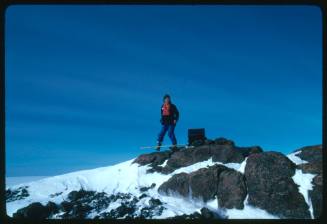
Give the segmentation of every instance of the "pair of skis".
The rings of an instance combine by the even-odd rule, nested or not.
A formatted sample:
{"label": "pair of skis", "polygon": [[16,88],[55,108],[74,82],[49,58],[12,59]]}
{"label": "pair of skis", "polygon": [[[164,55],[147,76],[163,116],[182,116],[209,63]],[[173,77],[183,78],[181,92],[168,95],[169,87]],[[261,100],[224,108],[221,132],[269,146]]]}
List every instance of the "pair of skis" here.
{"label": "pair of skis", "polygon": [[159,146],[144,146],[139,148],[144,149],[152,149],[161,148],[159,149],[164,148],[179,147],[185,147],[187,148],[191,146],[185,145],[160,145],[162,146],[157,147]]}

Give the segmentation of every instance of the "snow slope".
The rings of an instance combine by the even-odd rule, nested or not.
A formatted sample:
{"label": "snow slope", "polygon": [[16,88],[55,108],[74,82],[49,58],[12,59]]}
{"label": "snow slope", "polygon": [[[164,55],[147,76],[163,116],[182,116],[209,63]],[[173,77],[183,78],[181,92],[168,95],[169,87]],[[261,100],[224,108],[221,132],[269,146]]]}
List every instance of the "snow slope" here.
{"label": "snow slope", "polygon": [[[166,181],[174,175],[183,172],[188,173],[216,164],[223,164],[219,162],[214,162],[210,159],[206,161],[196,163],[192,165],[178,169],[168,175],[157,172],[151,173],[146,173],[146,171],[151,168],[147,165],[143,166],[133,163],[133,159],[128,161],[111,166],[88,170],[79,171],[57,176],[50,177],[24,184],[20,184],[10,187],[11,190],[26,186],[30,195],[26,198],[19,200],[7,202],[7,213],[10,217],[18,209],[25,207],[34,202],[40,202],[45,205],[49,201],[60,203],[65,200],[67,196],[71,191],[83,189],[91,191],[104,192],[109,194],[124,193],[130,193],[137,197],[142,194],[140,187],[148,187],[155,183],[155,187],[147,191],[150,197],[158,199],[164,203],[163,206],[166,208],[161,215],[153,218],[163,218],[172,217],[177,215],[190,214],[200,210],[202,207],[206,207],[228,218],[235,219],[257,218],[262,219],[269,218],[267,219],[278,218],[261,209],[249,205],[246,199],[244,203],[244,209],[219,209],[217,199],[210,201],[206,203],[189,198],[182,198],[177,195],[173,197],[160,195],[157,190],[162,183]],[[313,175],[304,173],[297,171],[293,178],[295,182],[299,185],[299,192],[302,193],[312,212],[312,205],[310,205],[310,199],[307,192],[312,188],[311,182]],[[243,173],[246,164],[246,160],[241,163],[228,163],[223,165]],[[140,206],[148,204],[149,197],[146,197],[138,202]],[[105,210],[108,211],[120,205],[113,203]],[[288,157],[293,161],[299,162],[295,154]],[[96,214],[91,214],[89,218],[93,218]],[[161,166],[165,166],[166,160]]]}

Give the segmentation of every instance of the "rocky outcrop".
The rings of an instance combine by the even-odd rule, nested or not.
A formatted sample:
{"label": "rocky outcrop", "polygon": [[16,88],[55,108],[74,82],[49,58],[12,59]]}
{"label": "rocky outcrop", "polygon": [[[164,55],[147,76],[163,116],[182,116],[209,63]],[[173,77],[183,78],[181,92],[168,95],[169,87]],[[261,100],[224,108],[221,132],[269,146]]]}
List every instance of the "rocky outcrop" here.
{"label": "rocky outcrop", "polygon": [[295,151],[300,151],[300,153],[296,155],[303,160],[304,160],[310,163],[314,163],[321,162],[322,160],[322,145],[316,145],[312,146],[308,146],[301,148]]}
{"label": "rocky outcrop", "polygon": [[29,194],[27,188],[27,187],[23,186],[25,187],[19,187],[18,189],[14,190],[7,189],[6,192],[5,197],[6,195],[6,201],[9,202],[17,200],[20,200],[25,198],[29,196]]}
{"label": "rocky outcrop", "polygon": [[244,205],[244,199],[246,198],[247,192],[247,188],[244,175],[240,173],[233,170],[225,170],[219,174],[218,187],[217,191],[218,201],[219,207],[231,209],[232,208],[243,209]]}
{"label": "rocky outcrop", "polygon": [[[240,147],[236,146],[234,142],[230,140],[223,138],[218,138],[214,140],[208,139],[204,142],[195,146],[186,148],[184,147],[179,148],[179,150],[175,151],[170,151],[156,152],[148,154],[144,154],[135,159],[133,163],[137,163],[141,165],[149,165],[151,168],[147,172],[151,173],[154,172],[160,172],[166,174],[168,174],[179,168],[184,167],[200,162],[207,160],[211,158],[214,162],[229,163],[241,163],[245,158],[254,153],[261,153],[263,150],[259,146],[247,147]],[[161,166],[167,159],[167,162],[165,166]]]}
{"label": "rocky outcrop", "polygon": [[146,165],[151,164],[152,166],[156,166],[161,164],[170,157],[171,153],[170,151],[164,151],[162,152],[155,152],[147,154],[143,154],[136,158],[133,162],[133,163],[137,163],[141,165]]}
{"label": "rocky outcrop", "polygon": [[310,196],[313,208],[313,212],[314,218],[318,218],[320,217],[322,213],[323,201],[323,185],[322,178],[323,180],[322,174],[315,176],[313,180],[313,188],[310,192],[309,190],[309,196]]}
{"label": "rocky outcrop", "polygon": [[307,162],[307,163],[300,164],[296,167],[301,170],[305,173],[309,173],[317,175],[313,178],[313,182],[312,180],[313,188],[310,192],[309,190],[309,196],[310,196],[313,208],[313,212],[314,218],[318,218],[321,216],[323,201],[323,173],[322,150],[322,145],[317,145],[313,146],[309,146],[301,148],[295,151],[297,151],[301,152],[297,154],[298,157]]}
{"label": "rocky outcrop", "polygon": [[240,151],[244,157],[248,157],[250,155],[255,153],[259,153],[263,152],[263,149],[259,146],[254,146],[250,147],[236,147],[236,149]]}
{"label": "rocky outcrop", "polygon": [[[140,199],[130,194],[116,193],[118,194],[108,195],[103,192],[87,191],[82,190],[78,191],[73,191],[67,195],[67,199],[59,204],[57,204],[50,202],[43,206],[40,202],[33,203],[21,209],[17,210],[17,212],[13,214],[13,217],[19,219],[23,218],[36,219],[62,218],[69,219],[82,219],[89,218],[89,214],[97,213],[94,219],[107,219],[130,218],[150,218],[156,215],[161,215],[164,209],[163,204],[159,199],[150,198],[149,205],[141,208],[137,204]],[[110,203],[116,203],[117,201],[121,202],[119,206],[107,212],[100,212],[109,207]]]}
{"label": "rocky outcrop", "polygon": [[308,206],[305,201],[303,195],[299,193],[298,187],[294,182],[292,178],[295,172],[295,164],[282,154],[277,152],[263,152],[265,153],[253,154],[248,157],[245,169],[245,174],[248,191],[248,203],[252,205],[263,209],[274,215],[284,218],[302,218],[306,219],[310,217]]}
{"label": "rocky outcrop", "polygon": [[188,197],[205,201],[214,200],[218,195],[218,202],[220,207],[231,208],[243,208],[243,202],[246,196],[246,188],[244,176],[240,173],[234,170],[228,168],[222,165],[215,165],[207,168],[203,168],[189,174],[185,173],[177,174],[161,185],[158,190],[161,194],[172,195],[177,194],[184,197]]}
{"label": "rocky outcrop", "polygon": [[34,202],[36,203],[33,203],[24,208],[17,210],[17,212],[13,214],[13,218],[19,218],[17,219],[25,218],[37,220],[44,219],[48,218],[59,210],[57,205],[55,203],[51,202],[44,206],[40,203],[38,202]]}
{"label": "rocky outcrop", "polygon": [[[214,140],[207,139],[197,143],[192,147],[182,147],[174,151],[155,152],[141,155],[132,162],[139,165],[129,166],[133,169],[138,167],[142,172],[138,172],[131,193],[119,193],[119,187],[115,188],[114,194],[109,195],[103,192],[81,190],[68,192],[56,192],[49,195],[49,200],[56,200],[60,197],[65,197],[61,203],[50,202],[43,204],[36,202],[18,210],[13,214],[13,218],[30,218],[34,219],[63,218],[71,219],[76,218],[82,219],[91,217],[98,219],[127,219],[160,217],[167,208],[167,214],[171,212],[167,201],[166,202],[157,194],[183,197],[191,203],[200,201],[210,202],[210,206],[204,204],[202,209],[193,213],[175,216],[174,219],[197,219],[201,218],[210,219],[224,218],[226,209],[242,209],[246,206],[251,206],[262,209],[273,215],[283,218],[292,219],[307,219],[311,218],[308,204],[299,189],[299,175],[312,181],[313,188],[307,192],[312,203],[313,215],[316,219],[321,216],[322,208],[323,177],[322,168],[322,145],[305,147],[298,150],[288,158],[280,152],[264,152],[260,146],[238,147],[233,141],[223,138],[218,138]],[[10,202],[18,200],[24,200],[34,193],[31,188],[20,187],[6,190],[6,201]],[[216,164],[202,168],[188,167],[184,173],[177,170],[210,159]],[[163,174],[169,174],[166,181],[159,186],[156,178]],[[222,215],[218,214],[216,210],[211,210],[212,200],[216,200]],[[147,175],[154,172],[158,172],[162,174],[146,176],[146,181],[138,181],[141,175]],[[293,157],[297,156],[305,161],[299,161]],[[290,159],[294,160],[298,165],[294,164]],[[191,173],[189,169],[197,169]],[[146,170],[147,174],[142,171]]]}
{"label": "rocky outcrop", "polygon": [[204,207],[200,209],[200,212],[195,212],[191,214],[186,215],[186,214],[173,217],[170,219],[223,219],[223,217],[219,214],[208,209],[209,208]]}

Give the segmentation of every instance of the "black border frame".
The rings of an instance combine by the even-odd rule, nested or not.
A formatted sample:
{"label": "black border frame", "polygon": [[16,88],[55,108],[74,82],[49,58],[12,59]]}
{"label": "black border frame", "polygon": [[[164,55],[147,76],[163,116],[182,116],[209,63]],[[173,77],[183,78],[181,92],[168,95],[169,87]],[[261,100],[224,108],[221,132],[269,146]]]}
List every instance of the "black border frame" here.
{"label": "black border frame", "polygon": [[35,4],[40,5],[50,4],[67,5],[105,5],[109,4],[114,5],[116,4],[123,5],[127,4],[138,5],[201,5],[206,4],[211,5],[259,5],[263,6],[282,5],[312,5],[320,8],[322,16],[322,39],[323,43],[322,56],[322,91],[323,119],[322,128],[323,132],[322,136],[323,154],[323,186],[326,186],[326,161],[327,147],[326,143],[327,131],[326,127],[327,87],[327,51],[326,47],[327,39],[327,18],[326,14],[327,10],[327,0],[237,0],[162,0],[156,1],[152,0],[143,0],[139,1],[135,0],[4,0],[0,4],[0,34],[0,47],[1,51],[0,60],[0,145],[0,223],[76,223],[286,223],[320,223],[325,221],[327,217],[326,212],[326,195],[327,197],[326,187],[323,188],[323,202],[322,215],[320,218],[311,220],[296,220],[292,219],[272,220],[266,219],[250,220],[197,220],[144,220],[140,219],[130,220],[114,220],[110,219],[106,220],[77,219],[67,220],[33,220],[25,219],[23,220],[13,219],[7,216],[6,212],[5,189],[5,112],[5,39],[4,35],[5,31],[5,17],[6,9],[12,5],[31,5]]}

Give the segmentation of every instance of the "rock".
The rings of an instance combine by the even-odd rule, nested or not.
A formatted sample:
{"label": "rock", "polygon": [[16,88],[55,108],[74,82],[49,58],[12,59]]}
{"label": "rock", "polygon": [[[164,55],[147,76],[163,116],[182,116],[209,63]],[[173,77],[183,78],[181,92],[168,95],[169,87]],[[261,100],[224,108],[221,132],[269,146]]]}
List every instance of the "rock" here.
{"label": "rock", "polygon": [[248,204],[264,209],[270,213],[282,217],[280,218],[301,219],[306,219],[311,217],[306,203],[303,196],[299,192],[298,187],[294,182],[292,178],[295,172],[295,164],[290,161],[287,157],[280,153],[276,152],[265,152],[261,153],[256,153],[249,156],[247,162],[245,169],[245,175],[247,183],[248,193]]}
{"label": "rock", "polygon": [[44,219],[48,218],[50,214],[49,213],[48,209],[40,203],[38,202],[36,202],[31,204],[26,207],[19,209],[13,214],[13,218],[25,218],[38,220],[40,219]]}
{"label": "rock", "polygon": [[206,143],[204,142],[206,141],[202,140],[198,139],[200,140],[196,140],[191,143],[191,146],[197,147],[202,145]]}
{"label": "rock", "polygon": [[297,165],[297,169],[301,169],[303,173],[307,173],[316,174],[316,175],[313,179],[312,183],[313,185],[313,189],[309,191],[309,196],[311,200],[313,209],[313,214],[314,218],[318,218],[320,217],[322,213],[323,199],[323,178],[322,173],[323,173],[322,150],[322,145],[317,145],[313,146],[309,146],[301,148],[295,151],[301,151],[295,156],[297,156],[303,160],[309,162]]}
{"label": "rock", "polygon": [[323,166],[322,162],[316,162],[312,163],[305,163],[297,165],[297,169],[301,169],[303,173],[304,173],[321,174],[322,172],[322,166]]}
{"label": "rock", "polygon": [[222,217],[221,216],[205,207],[204,207],[200,210],[201,214],[201,218],[208,219],[222,219]]}
{"label": "rock", "polygon": [[172,177],[161,185],[158,190],[159,192],[170,195],[177,193],[185,198],[190,196],[194,198],[200,199],[204,201],[207,201],[214,198],[217,192],[218,172],[226,168],[220,165],[218,165],[208,168],[203,168],[189,174],[183,173],[177,174]]}
{"label": "rock", "polygon": [[247,189],[244,175],[234,170],[225,170],[220,173],[219,177],[218,186],[218,190],[217,194],[218,198],[218,203],[219,207],[231,209],[234,208],[238,209],[242,209],[244,208],[244,204],[243,203],[247,194]]}
{"label": "rock", "polygon": [[163,204],[162,203],[159,199],[157,199],[151,198],[149,201],[149,205],[152,207],[156,207]]}
{"label": "rock", "polygon": [[303,160],[304,160],[310,163],[314,163],[319,162],[317,163],[322,163],[322,145],[317,145],[313,146],[308,146],[301,148],[295,151],[301,151],[300,153],[295,156],[297,156]]}
{"label": "rock", "polygon": [[254,146],[250,147],[236,147],[236,149],[240,151],[244,157],[248,157],[250,155],[255,153],[259,153],[263,152],[263,149],[259,146]]}
{"label": "rock", "polygon": [[153,188],[157,185],[154,183],[152,183],[151,186],[147,187],[141,187],[140,190],[142,192],[148,191],[148,190]]}
{"label": "rock", "polygon": [[206,202],[207,201],[215,198],[218,188],[218,181],[219,175],[222,171],[226,169],[227,168],[221,165],[216,165],[208,168],[203,168],[189,174],[189,186],[192,192],[192,197],[195,198],[200,199]]}
{"label": "rock", "polygon": [[214,162],[231,163],[241,163],[245,158],[242,154],[241,152],[234,148],[229,145],[213,145],[215,146],[210,146],[210,154],[212,155],[212,159]]}
{"label": "rock", "polygon": [[48,218],[50,215],[50,217],[55,214],[59,212],[59,206],[53,202],[48,202],[46,206],[45,206],[47,210],[48,214]]}
{"label": "rock", "polygon": [[78,200],[87,198],[96,194],[96,192],[92,191],[87,191],[82,189],[82,190],[77,191],[73,191],[68,194],[68,199],[71,201],[76,201]]}
{"label": "rock", "polygon": [[72,210],[73,206],[73,204],[72,203],[67,201],[63,201],[60,205],[61,205],[61,209],[65,212],[70,212]]}
{"label": "rock", "polygon": [[187,196],[189,193],[189,175],[186,173],[178,173],[180,174],[176,174],[167,181],[162,184],[158,189],[159,193],[163,194],[170,195],[174,194],[176,192],[182,196]]}
{"label": "rock", "polygon": [[315,219],[320,218],[322,214],[323,202],[323,189],[322,185],[314,185],[313,188],[313,190],[309,191],[309,196],[311,199],[312,204],[313,208],[313,214]]}
{"label": "rock", "polygon": [[27,188],[29,187],[25,186],[22,186],[24,187],[20,187],[14,190],[8,189],[6,191],[6,195],[5,193],[6,198],[6,202],[13,202],[11,201],[21,200],[28,197],[29,195]]}
{"label": "rock", "polygon": [[220,137],[218,139],[217,137],[214,141],[215,144],[220,145],[231,146],[235,146],[235,143],[231,140],[225,139],[227,138]]}
{"label": "rock", "polygon": [[322,174],[318,174],[320,175],[315,176],[312,182],[313,184],[313,189],[309,191],[309,196],[311,199],[312,204],[313,208],[313,212],[314,218],[318,218],[320,217],[322,213],[323,201],[323,178]]}
{"label": "rock", "polygon": [[148,196],[148,195],[143,193],[143,194],[139,196],[139,199],[142,199]]}
{"label": "rock", "polygon": [[196,212],[187,215],[185,214],[169,218],[170,219],[222,219],[222,217],[218,214],[214,212],[213,212],[207,208],[203,207],[200,211],[202,213]]}
{"label": "rock", "polygon": [[231,162],[238,163],[242,162],[245,159],[241,152],[233,148],[228,145],[227,146],[223,145],[203,145],[198,147],[181,150],[172,154],[165,167],[161,169],[161,172],[165,174],[170,173],[179,168],[191,165],[200,162],[205,161],[211,158],[214,162],[231,163]]}
{"label": "rock", "polygon": [[[205,202],[210,200],[215,199],[216,195],[221,196],[219,203],[220,207],[233,208],[243,208],[243,202],[247,194],[246,187],[243,175],[237,171],[233,170],[221,165],[216,165],[206,168],[202,168],[189,174],[183,173],[177,174],[172,177],[162,184],[158,189],[159,193],[164,194],[172,195],[176,193],[184,197],[190,197],[197,199],[203,200]],[[230,184],[235,184],[232,186],[228,185]],[[227,199],[226,194],[228,197]]]}
{"label": "rock", "polygon": [[141,165],[141,166],[145,165],[150,164],[153,166],[159,165],[163,163],[163,162],[169,158],[172,152],[168,151],[163,151],[161,152],[155,152],[148,154],[143,154],[136,158],[133,162],[133,163],[137,163]]}
{"label": "rock", "polygon": [[214,140],[206,139],[204,142],[204,144],[209,145],[215,144],[215,141]]}
{"label": "rock", "polygon": [[192,219],[198,219],[202,218],[202,216],[199,212],[195,212],[191,214],[187,214],[179,215],[172,217],[167,218],[169,219],[179,220]]}

